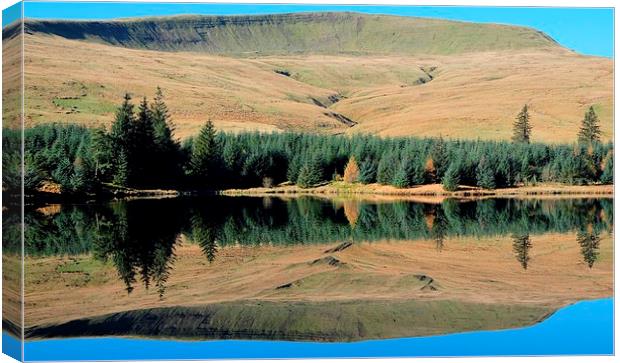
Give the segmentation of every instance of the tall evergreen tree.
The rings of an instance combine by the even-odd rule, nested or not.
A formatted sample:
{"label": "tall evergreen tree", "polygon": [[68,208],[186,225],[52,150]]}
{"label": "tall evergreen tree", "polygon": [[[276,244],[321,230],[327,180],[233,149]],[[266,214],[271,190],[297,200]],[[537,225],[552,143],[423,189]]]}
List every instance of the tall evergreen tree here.
{"label": "tall evergreen tree", "polygon": [[496,185],[495,176],[491,168],[487,158],[483,156],[478,164],[476,171],[476,175],[477,185],[482,188],[487,189],[495,189]]}
{"label": "tall evergreen tree", "polygon": [[213,185],[218,181],[212,179],[216,177],[217,159],[220,154],[218,144],[216,138],[216,131],[212,122],[209,120],[202,128],[198,136],[194,141],[190,161],[190,172],[195,178],[201,182],[207,182],[208,185]]}
{"label": "tall evergreen tree", "polygon": [[93,131],[91,145],[93,154],[94,168],[94,177],[99,180],[108,181],[114,165],[114,151],[110,136],[108,135],[103,127],[99,127]]}
{"label": "tall evergreen tree", "polygon": [[367,157],[367,158],[363,160],[360,164],[360,173],[358,179],[360,183],[367,184],[373,183],[376,181],[377,167],[376,163],[372,159]]}
{"label": "tall evergreen tree", "polygon": [[160,172],[163,181],[169,183],[177,179],[180,170],[178,161],[180,149],[180,145],[173,137],[175,126],[172,120],[167,107],[165,103],[163,93],[160,87],[157,87],[156,94],[150,109],[153,127],[155,145],[156,145],[157,160],[159,160]]}
{"label": "tall evergreen tree", "polygon": [[513,124],[513,132],[512,141],[516,143],[530,143],[532,127],[530,123],[530,117],[527,104],[524,106]]}
{"label": "tall evergreen tree", "polygon": [[112,142],[114,146],[114,175],[113,179],[116,184],[126,186],[131,182],[131,168],[133,155],[131,155],[132,148],[135,146],[134,141],[134,130],[135,122],[134,107],[131,101],[131,97],[127,92],[124,97],[122,105],[117,109],[114,122],[112,126],[111,135]]}
{"label": "tall evergreen tree", "polygon": [[407,157],[402,160],[393,178],[392,185],[400,188],[404,188],[416,185],[422,184],[424,180],[424,171],[420,162],[414,158]]}
{"label": "tall evergreen tree", "polygon": [[578,139],[579,143],[585,144],[589,144],[596,143],[600,142],[600,138],[601,134],[598,116],[597,115],[592,105],[585,114],[582,123],[580,130],[578,134]]}
{"label": "tall evergreen tree", "polygon": [[459,176],[460,170],[459,166],[453,163],[448,168],[444,175],[442,179],[442,183],[443,187],[446,191],[456,191],[460,182],[460,178]]}
{"label": "tall evergreen tree", "polygon": [[126,153],[124,150],[120,150],[117,154],[117,158],[115,161],[115,171],[113,181],[114,184],[121,186],[127,186],[129,177],[129,165]]}
{"label": "tall evergreen tree", "polygon": [[449,154],[444,139],[440,136],[438,140],[434,144],[431,153],[431,159],[434,167],[436,171],[436,179],[440,181],[448,167],[450,162],[449,158]]}
{"label": "tall evergreen tree", "polygon": [[305,163],[300,170],[297,181],[298,185],[303,188],[306,188],[314,186],[322,181],[323,177],[323,172],[321,167],[321,163],[319,157],[315,155],[309,159]]}
{"label": "tall evergreen tree", "polygon": [[151,111],[145,96],[138,107],[138,111],[135,119],[133,143],[130,147],[132,156],[130,167],[133,171],[134,176],[134,182],[143,185],[148,183],[152,183],[159,170],[160,162],[157,158],[153,124]]}
{"label": "tall evergreen tree", "polygon": [[175,127],[172,121],[166,104],[165,103],[162,89],[158,86],[156,90],[156,94],[151,106],[150,110],[152,117],[155,138],[158,145],[165,148],[174,148],[176,144],[173,139],[173,134]]}
{"label": "tall evergreen tree", "polygon": [[131,101],[131,97],[128,92],[123,97],[123,102],[116,112],[114,122],[112,126],[111,135],[116,145],[126,150],[127,148],[133,140],[131,140],[133,132],[134,120],[134,107]]}
{"label": "tall evergreen tree", "polygon": [[607,158],[605,162],[602,174],[600,178],[601,183],[606,184],[613,184],[614,179],[613,162],[613,154],[610,154]]}
{"label": "tall evergreen tree", "polygon": [[384,152],[379,161],[377,169],[377,182],[384,185],[388,185],[392,183],[394,179],[396,169],[395,166],[399,165],[397,158],[391,151]]}
{"label": "tall evergreen tree", "polygon": [[74,192],[90,192],[94,187],[94,175],[91,166],[90,156],[88,154],[88,147],[84,142],[79,148],[75,159],[73,163],[73,175],[71,178],[71,185]]}
{"label": "tall evergreen tree", "polygon": [[62,157],[59,161],[57,166],[51,175],[54,179],[60,186],[62,192],[71,192],[73,188],[72,180],[73,174],[73,166],[71,162],[68,157]]}

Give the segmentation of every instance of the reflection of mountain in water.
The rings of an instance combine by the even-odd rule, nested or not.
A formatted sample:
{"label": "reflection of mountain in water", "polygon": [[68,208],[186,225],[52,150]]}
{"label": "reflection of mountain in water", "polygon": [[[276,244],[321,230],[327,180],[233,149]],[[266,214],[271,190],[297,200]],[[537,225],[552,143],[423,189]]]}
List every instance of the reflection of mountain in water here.
{"label": "reflection of mountain in water", "polygon": [[541,321],[551,313],[549,308],[514,305],[484,304],[445,301],[408,301],[402,302],[357,301],[353,302],[240,302],[216,304],[199,307],[177,307],[136,310],[70,321],[62,324],[32,327],[26,330],[26,338],[86,337],[91,336],[134,336],[183,339],[248,339],[326,341],[349,341],[434,335],[477,330],[492,330],[522,327]]}
{"label": "reflection of mountain in water", "polygon": [[[290,200],[231,197],[208,198],[148,200],[117,202],[106,204],[64,205],[59,208],[43,208],[26,210],[25,252],[31,256],[72,255],[92,252],[96,258],[113,262],[129,294],[138,280],[147,288],[154,286],[162,297],[175,255],[175,245],[181,234],[200,246],[206,258],[210,262],[217,258],[218,246],[271,244],[277,245],[390,240],[432,240],[440,252],[447,237],[513,235],[515,256],[524,269],[531,263],[528,253],[532,245],[529,234],[579,231],[578,240],[585,261],[591,268],[598,256],[598,234],[611,230],[613,223],[613,199],[518,200],[504,199],[461,202],[450,200],[438,205],[407,202],[373,203],[350,201],[340,203],[311,198],[299,198]],[[5,252],[20,248],[14,244],[20,238],[12,238],[11,229],[7,228],[3,242]]]}

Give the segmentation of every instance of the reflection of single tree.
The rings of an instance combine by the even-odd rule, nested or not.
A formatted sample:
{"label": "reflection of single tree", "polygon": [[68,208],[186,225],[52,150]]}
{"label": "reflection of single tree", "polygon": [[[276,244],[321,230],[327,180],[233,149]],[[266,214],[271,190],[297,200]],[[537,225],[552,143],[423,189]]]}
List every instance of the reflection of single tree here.
{"label": "reflection of single tree", "polygon": [[584,262],[588,265],[591,269],[598,258],[599,254],[600,242],[600,235],[598,231],[589,228],[590,231],[579,231],[577,234],[577,242],[579,243]]}
{"label": "reflection of single tree", "polygon": [[196,213],[191,218],[191,239],[200,246],[203,253],[207,258],[210,263],[214,261],[217,253],[217,234],[216,230],[207,219],[203,217],[200,213]]}
{"label": "reflection of single tree", "polygon": [[434,211],[430,231],[431,237],[435,242],[436,248],[440,253],[443,249],[445,244],[445,238],[447,234],[448,226],[448,222],[442,208],[436,208]]}
{"label": "reflection of single tree", "polygon": [[360,214],[360,202],[356,200],[345,200],[343,204],[344,212],[345,216],[347,219],[351,228],[355,227]]}
{"label": "reflection of single tree", "polygon": [[517,259],[525,271],[527,269],[530,259],[529,252],[532,247],[532,245],[529,234],[515,234],[512,236],[513,240],[513,250]]}
{"label": "reflection of single tree", "polygon": [[173,250],[171,254],[167,249],[159,247],[155,250],[153,262],[152,276],[154,276],[155,283],[160,299],[164,296],[166,287],[166,283],[170,275],[170,272],[176,257]]}

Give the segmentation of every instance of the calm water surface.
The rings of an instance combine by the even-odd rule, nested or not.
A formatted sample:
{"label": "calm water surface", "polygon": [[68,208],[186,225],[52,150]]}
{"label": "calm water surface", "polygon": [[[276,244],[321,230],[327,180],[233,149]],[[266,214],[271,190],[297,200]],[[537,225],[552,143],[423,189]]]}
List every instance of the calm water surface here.
{"label": "calm water surface", "polygon": [[[448,200],[435,204],[403,201],[375,202],[339,199],[297,198],[211,197],[199,198],[148,199],[100,203],[31,205],[26,208],[25,253],[34,262],[50,257],[73,260],[84,255],[113,266],[118,284],[130,296],[137,287],[154,287],[162,302],[167,298],[170,277],[183,261],[177,258],[180,240],[198,246],[208,265],[225,257],[228,247],[268,246],[284,249],[296,246],[347,246],[358,243],[370,245],[384,241],[427,241],[440,255],[454,240],[495,238],[510,240],[513,263],[505,268],[527,270],[537,261],[531,258],[532,240],[538,236],[553,233],[569,237],[570,245],[578,249],[584,277],[596,266],[601,255],[601,239],[609,237],[613,230],[613,199],[491,199],[475,201]],[[612,354],[613,310],[610,298],[578,303],[559,310],[542,322],[525,328],[491,331],[506,326],[531,325],[544,310],[541,306],[520,312],[506,306],[490,309],[488,314],[503,314],[514,323],[493,323],[493,317],[484,313],[471,319],[482,319],[477,329],[474,321],[462,329],[443,320],[442,332],[469,331],[465,333],[409,338],[407,328],[374,327],[379,337],[383,331],[398,339],[377,339],[371,331],[344,333],[342,340],[362,340],[355,342],[299,342],[286,342],[288,332],[270,333],[273,338],[254,333],[257,340],[240,340],[220,325],[220,337],[211,328],[208,337],[219,341],[172,341],[174,334],[163,339],[105,338],[110,335],[150,335],[149,331],[171,319],[171,311],[141,311],[139,317],[122,315],[105,320],[93,320],[82,326],[71,321],[64,325],[26,327],[33,340],[26,343],[26,360],[161,359],[354,357],[577,354]],[[451,311],[458,320],[471,315],[468,311],[481,311],[477,306],[457,303],[446,307],[410,305],[387,302],[385,314],[395,314],[394,323],[408,309],[418,309],[419,314],[435,314],[439,311]],[[3,232],[3,250],[9,254],[19,251],[18,209],[5,205]],[[248,319],[232,303],[228,309],[195,311],[191,314],[226,314],[227,324],[241,324],[234,319]],[[358,319],[370,328],[368,317],[358,316],[370,302],[358,301],[355,309],[341,308],[347,319]],[[289,311],[319,311],[325,307],[291,306]],[[430,276],[414,275],[428,287],[435,289]],[[200,339],[200,332],[193,336],[190,325],[181,338]],[[55,278],[31,274],[31,281]],[[13,342],[5,332],[3,344],[7,347]],[[327,260],[329,271],[341,261]],[[164,336],[161,331],[152,331],[153,338]],[[77,336],[102,336],[95,338],[74,338]],[[176,320],[181,313],[177,311],[172,314]],[[362,336],[372,336],[374,340],[364,340]],[[67,327],[78,333],[67,334]],[[81,286],[66,286],[67,291]],[[106,351],[97,350],[104,344]],[[141,324],[143,330],[133,329]]]}

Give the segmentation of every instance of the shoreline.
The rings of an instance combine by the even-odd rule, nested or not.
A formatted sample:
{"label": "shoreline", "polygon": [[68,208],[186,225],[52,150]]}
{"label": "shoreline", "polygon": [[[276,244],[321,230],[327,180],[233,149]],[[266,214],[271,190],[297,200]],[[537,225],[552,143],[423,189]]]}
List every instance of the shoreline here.
{"label": "shoreline", "polygon": [[403,198],[414,197],[418,199],[441,200],[450,198],[459,199],[470,199],[526,197],[550,197],[554,198],[567,197],[573,198],[584,197],[614,197],[614,185],[589,185],[585,186],[554,184],[543,184],[535,186],[525,186],[487,190],[478,187],[460,186],[458,190],[453,192],[445,191],[440,184],[421,185],[408,188],[399,188],[376,184],[349,184],[341,182],[335,182],[311,188],[301,188],[295,185],[280,186],[268,188],[229,189],[218,191],[218,195],[233,196],[254,196],[258,197],[273,196],[323,196],[327,197],[336,196],[383,197],[394,197]]}
{"label": "shoreline", "polygon": [[[26,203],[55,202],[59,203],[78,201],[152,199],[191,197],[196,197],[210,195],[260,197],[298,197],[309,196],[325,198],[344,197],[342,198],[386,200],[396,199],[432,203],[440,202],[447,199],[473,200],[495,198],[567,198],[614,197],[614,185],[587,185],[583,186],[559,184],[541,184],[534,186],[524,186],[487,190],[481,188],[461,185],[458,190],[453,192],[445,191],[441,184],[430,184],[404,188],[398,188],[387,185],[332,182],[309,188],[302,188],[296,185],[283,185],[272,187],[260,187],[241,189],[203,190],[145,189],[123,188],[111,188],[100,194],[84,195],[73,195],[43,191],[39,193],[26,195]],[[16,195],[4,195],[7,200],[15,199]]]}

